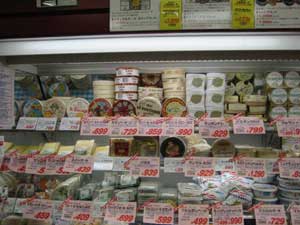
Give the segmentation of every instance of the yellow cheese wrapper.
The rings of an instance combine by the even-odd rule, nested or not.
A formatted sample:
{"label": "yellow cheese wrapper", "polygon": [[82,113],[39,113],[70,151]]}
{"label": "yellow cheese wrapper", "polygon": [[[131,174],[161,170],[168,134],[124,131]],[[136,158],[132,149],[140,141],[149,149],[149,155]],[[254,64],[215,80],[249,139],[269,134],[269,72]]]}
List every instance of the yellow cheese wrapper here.
{"label": "yellow cheese wrapper", "polygon": [[161,0],[160,3],[160,29],[163,30],[180,30],[182,27],[182,4],[181,0]]}
{"label": "yellow cheese wrapper", "polygon": [[232,28],[235,29],[251,29],[255,28],[255,18],[254,14],[255,4],[255,0],[232,0]]}

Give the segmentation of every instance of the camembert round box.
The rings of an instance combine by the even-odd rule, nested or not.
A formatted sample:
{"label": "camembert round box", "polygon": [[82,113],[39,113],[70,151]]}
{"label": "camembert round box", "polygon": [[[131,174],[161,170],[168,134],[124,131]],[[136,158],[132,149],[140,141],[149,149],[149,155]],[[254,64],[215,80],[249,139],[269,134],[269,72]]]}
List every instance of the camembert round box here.
{"label": "camembert round box", "polygon": [[111,116],[112,114],[112,107],[111,103],[107,100],[103,98],[96,98],[98,99],[94,99],[89,105],[89,109],[88,107],[89,114],[91,114],[93,116],[100,117],[107,116]]}
{"label": "camembert round box", "polygon": [[289,95],[288,98],[290,103],[296,105],[300,105],[300,88],[294,88],[289,91]]}
{"label": "camembert round box", "polygon": [[186,116],[188,112],[187,113],[187,108],[185,103],[184,100],[183,100],[179,98],[168,98],[170,99],[166,99],[163,103],[162,110],[162,116],[167,117],[171,116],[178,117],[182,117]]}
{"label": "camembert round box", "polygon": [[267,85],[271,88],[278,88],[282,86],[283,84],[283,75],[281,73],[277,72],[270,72],[266,77],[266,81]]}
{"label": "camembert round box", "polygon": [[278,105],[282,105],[286,103],[288,98],[288,95],[286,90],[281,88],[276,88],[278,89],[273,89],[270,94],[270,100],[273,104]]}
{"label": "camembert round box", "polygon": [[269,116],[271,119],[274,119],[279,116],[283,116],[286,117],[287,115],[287,109],[285,107],[281,106],[276,106],[274,107],[273,107],[270,109]]}
{"label": "camembert round box", "polygon": [[53,97],[55,98],[48,99],[47,102],[46,100],[43,106],[43,116],[46,117],[55,117],[59,119],[60,119],[65,116],[66,110],[66,104],[61,99],[57,98]]}
{"label": "camembert round box", "polygon": [[168,79],[184,78],[185,74],[185,71],[182,69],[167,69],[163,71],[162,78],[163,82],[164,82]]}
{"label": "camembert round box", "polygon": [[288,72],[287,72],[284,78],[284,82],[287,87],[290,88],[297,88],[295,87],[299,86],[300,82],[300,76],[298,72],[294,71],[290,71]]}
{"label": "camembert round box", "polygon": [[137,85],[125,85],[121,84],[119,85],[115,85],[115,92],[137,92],[138,90]]}
{"label": "camembert round box", "polygon": [[136,107],[134,103],[130,101],[126,100],[119,100],[115,102],[113,106],[113,115],[116,116],[129,116],[136,115]]}
{"label": "camembert round box", "polygon": [[82,117],[86,114],[88,113],[89,103],[88,101],[82,98],[75,98],[71,100],[67,106],[67,113],[68,117]]}
{"label": "camembert round box", "polygon": [[138,116],[153,117],[160,117],[161,111],[162,106],[160,102],[157,98],[151,97],[147,97],[140,99],[137,103],[137,112]]}
{"label": "camembert round box", "polygon": [[23,105],[23,115],[26,117],[43,117],[43,105],[42,101],[41,101],[37,99],[28,99],[30,100],[26,100]]}

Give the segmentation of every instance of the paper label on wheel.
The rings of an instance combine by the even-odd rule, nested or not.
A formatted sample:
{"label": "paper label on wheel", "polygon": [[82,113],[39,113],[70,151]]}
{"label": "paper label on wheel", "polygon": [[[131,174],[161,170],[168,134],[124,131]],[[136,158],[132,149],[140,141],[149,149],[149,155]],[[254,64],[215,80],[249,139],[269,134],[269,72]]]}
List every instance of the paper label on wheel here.
{"label": "paper label on wheel", "polygon": [[167,173],[184,173],[184,158],[164,158],[164,172]]}
{"label": "paper label on wheel", "polygon": [[145,177],[159,177],[160,171],[160,158],[158,157],[137,157],[137,158],[130,161],[128,166],[129,168],[130,175],[134,176]]}
{"label": "paper label on wheel", "polygon": [[240,176],[246,177],[259,178],[265,178],[267,174],[266,171],[266,161],[265,159],[253,158],[249,158],[245,157],[245,158],[238,159],[235,164],[237,174]]}
{"label": "paper label on wheel", "polygon": [[290,210],[291,218],[291,223],[292,225],[296,225],[300,224],[300,205],[293,205]]}
{"label": "paper label on wheel", "polygon": [[29,219],[44,221],[51,221],[52,219],[53,206],[53,202],[49,200],[36,199],[32,201],[28,203],[27,203],[26,207],[23,210],[23,217]]}
{"label": "paper label on wheel", "polygon": [[277,130],[279,138],[280,137],[300,137],[300,117],[294,117],[292,118],[283,118],[280,120],[276,122]]}
{"label": "paper label on wheel", "polygon": [[36,130],[41,131],[55,131],[56,128],[57,118],[38,118],[37,124],[36,126]]}
{"label": "paper label on wheel", "polygon": [[39,118],[29,117],[20,117],[18,122],[17,125],[16,129],[19,130],[35,130],[36,128],[37,123],[38,119]]}
{"label": "paper label on wheel", "polygon": [[274,225],[272,224],[281,225],[287,225],[286,215],[285,213],[284,206],[282,205],[263,205],[255,209],[255,216],[256,224],[259,225]]}
{"label": "paper label on wheel", "polygon": [[228,123],[225,122],[224,119],[220,118],[207,118],[204,120],[199,122],[199,134],[204,138],[229,138],[230,136],[229,127]]}
{"label": "paper label on wheel", "polygon": [[182,207],[179,208],[178,221],[178,225],[209,225],[209,209],[208,211],[209,206],[207,205],[183,204]]}
{"label": "paper label on wheel", "polygon": [[118,136],[134,136],[138,134],[139,133],[138,129],[139,125],[139,120],[135,118],[131,117],[121,117],[117,119],[112,121],[111,124],[111,135]]}
{"label": "paper label on wheel", "polygon": [[295,179],[300,179],[300,159],[298,158],[285,158],[279,161],[279,169],[280,177],[284,178]]}
{"label": "paper label on wheel", "polygon": [[48,157],[46,164],[46,173],[49,175],[66,175],[70,173],[65,171],[64,172],[64,167],[66,159],[66,157],[62,156],[54,156],[49,158]]}
{"label": "paper label on wheel", "polygon": [[69,221],[86,222],[90,221],[92,218],[91,213],[92,215],[92,202],[86,201],[69,201],[68,203],[64,205],[62,215],[62,219]]}
{"label": "paper label on wheel", "polygon": [[164,120],[161,119],[163,118],[147,117],[143,117],[140,119],[139,126],[139,135],[144,136],[161,136],[164,132],[165,134],[164,127]]}
{"label": "paper label on wheel", "polygon": [[158,224],[174,224],[174,209],[170,204],[160,203],[150,203],[144,207],[143,222],[143,223]]}
{"label": "paper label on wheel", "polygon": [[108,205],[106,209],[105,217],[104,219],[105,221],[125,223],[134,223],[136,218],[136,212],[137,206],[136,202],[113,202],[113,203]]}
{"label": "paper label on wheel", "polygon": [[190,177],[198,176],[203,177],[209,177],[214,176],[215,172],[215,163],[214,158],[208,157],[192,157],[192,158],[185,161],[185,176]]}
{"label": "paper label on wheel", "polygon": [[265,134],[265,128],[263,120],[256,117],[239,117],[233,120],[233,130],[234,134]]}
{"label": "paper label on wheel", "polygon": [[70,157],[67,157],[65,162],[63,170],[67,172],[74,173],[87,174],[91,174],[93,170],[94,161],[94,157],[92,156],[82,156],[74,155]]}
{"label": "paper label on wheel", "polygon": [[60,125],[59,130],[66,131],[78,131],[80,130],[81,118],[79,117],[65,117],[61,119],[61,121]]}
{"label": "paper label on wheel", "polygon": [[46,165],[47,157],[45,156],[37,156],[39,155],[32,157],[27,159],[26,166],[26,170],[25,168],[26,173],[31,174],[36,174],[40,175],[42,174],[46,174]]}
{"label": "paper label on wheel", "polygon": [[81,121],[81,130],[80,134],[82,135],[91,136],[104,136],[109,135],[111,134],[110,123],[111,123],[109,119],[104,117],[90,117],[86,118],[83,118]]}
{"label": "paper label on wheel", "polygon": [[242,205],[231,205],[233,206],[228,205],[224,205],[213,209],[212,211],[213,223],[215,225],[225,225],[223,224],[230,225],[244,225],[243,212],[243,210]]}
{"label": "paper label on wheel", "polygon": [[194,134],[194,121],[192,118],[188,117],[173,117],[175,118],[171,118],[165,121],[165,129],[163,135],[164,136],[186,136]]}

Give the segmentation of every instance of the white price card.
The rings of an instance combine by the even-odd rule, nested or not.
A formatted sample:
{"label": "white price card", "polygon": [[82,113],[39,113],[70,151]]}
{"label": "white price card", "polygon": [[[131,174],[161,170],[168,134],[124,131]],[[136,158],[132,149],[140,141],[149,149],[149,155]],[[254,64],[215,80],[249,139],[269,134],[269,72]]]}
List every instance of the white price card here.
{"label": "white price card", "polygon": [[109,119],[104,117],[86,117],[88,118],[83,118],[81,121],[81,135],[92,136],[104,136],[109,135],[111,134],[110,123],[111,123]]}
{"label": "white price card", "polygon": [[41,131],[55,131],[56,128],[57,118],[38,118],[37,124],[36,126],[36,130]]}
{"label": "white price card", "polygon": [[272,205],[262,205],[259,207],[255,208],[254,212],[255,214],[256,225],[287,225],[285,210],[283,205],[274,205],[270,204]]}
{"label": "white price card", "polygon": [[4,203],[2,211],[3,209],[3,213],[12,214],[14,213],[14,209],[16,202],[16,198],[7,198],[5,202]]}
{"label": "white price card", "polygon": [[265,134],[265,128],[263,120],[256,117],[239,117],[233,120],[233,130],[234,134]]}
{"label": "white price card", "polygon": [[243,212],[243,210],[242,205],[222,205],[222,206],[214,208],[213,208],[212,212],[213,224],[216,225],[244,225]]}
{"label": "white price card", "polygon": [[252,158],[244,157],[246,158],[241,158],[237,160],[235,164],[237,175],[245,177],[259,178],[263,178],[266,177],[267,173],[266,172],[266,160],[264,159]]}
{"label": "white price card", "polygon": [[184,162],[185,162],[184,158],[171,158],[167,157],[165,158],[164,159],[164,172],[167,173],[184,173]]}
{"label": "white price card", "polygon": [[23,210],[23,217],[29,219],[44,221],[51,221],[53,209],[53,203],[51,200],[35,199],[34,200],[27,203],[26,206]]}
{"label": "white price card", "polygon": [[15,204],[14,209],[14,213],[17,214],[22,214],[26,207],[27,203],[27,199],[23,198],[17,198]]}
{"label": "white price card", "polygon": [[74,173],[87,174],[91,174],[93,170],[94,161],[94,157],[92,156],[83,156],[73,155],[71,156],[66,158],[66,159],[63,170],[66,172]]}
{"label": "white price card", "polygon": [[279,174],[279,162],[278,158],[275,158],[271,159],[265,159],[266,163],[266,166],[267,174]]}
{"label": "white price card", "polygon": [[80,130],[81,118],[79,117],[65,117],[61,119],[61,124],[60,122],[59,130],[66,131],[78,131]]}
{"label": "white price card", "polygon": [[95,218],[104,218],[105,216],[106,206],[107,208],[107,204],[106,202],[94,201],[93,200],[92,209],[92,217]]}
{"label": "white price card", "polygon": [[18,121],[16,129],[19,130],[35,130],[36,128],[37,123],[38,119],[39,118],[31,117],[20,117]]}
{"label": "white price card", "polygon": [[54,155],[56,156],[50,157],[48,158],[46,162],[46,173],[49,175],[67,175],[70,173],[65,171],[64,172],[64,168],[65,162],[67,157],[66,156],[62,156]]}
{"label": "white price card", "polygon": [[112,157],[113,159],[113,171],[129,171],[129,167],[126,167],[126,162],[127,164],[130,158],[131,157],[129,157]]}
{"label": "white price card", "polygon": [[300,137],[300,117],[293,117],[291,118],[283,118],[280,120],[276,122],[276,124],[279,138],[280,137]]}
{"label": "white price card", "polygon": [[121,117],[111,121],[111,135],[118,136],[134,136],[138,134],[140,132],[138,131],[139,125],[139,119],[131,117]]}
{"label": "white price card", "polygon": [[279,161],[279,171],[280,177],[284,178],[295,179],[300,179],[300,158],[284,158]]}
{"label": "white price card", "polygon": [[228,123],[225,122],[224,119],[220,118],[207,118],[204,120],[200,121],[199,126],[199,133],[201,137],[206,138],[229,138],[230,136],[229,127]]}
{"label": "white price card", "polygon": [[194,122],[193,118],[187,117],[173,117],[175,118],[171,118],[165,121],[165,125],[164,136],[188,136],[194,134]]}
{"label": "white price card", "polygon": [[28,155],[23,155],[17,154],[13,156],[11,156],[8,167],[11,171],[19,173],[25,173],[26,166],[28,157]]}
{"label": "white price card", "polygon": [[144,136],[160,136],[164,133],[164,121],[162,118],[148,117],[142,117],[141,119],[140,117],[139,128],[139,135]]}
{"label": "white price card", "polygon": [[232,158],[221,158],[217,157],[219,158],[215,158],[215,171],[226,172],[234,172],[235,170],[235,166],[233,161]]}
{"label": "white price card", "polygon": [[185,204],[181,207],[179,208],[178,219],[178,225],[209,225],[209,205],[203,205],[189,204]]}
{"label": "white price card", "polygon": [[113,157],[106,156],[102,156],[100,157],[96,157],[95,159],[94,166],[94,170],[97,171],[109,171],[113,170]]}
{"label": "white price card", "polygon": [[36,174],[40,175],[42,174],[46,174],[46,168],[47,156],[41,156],[38,155],[31,157],[27,159],[25,172],[29,174]]}
{"label": "white price card", "polygon": [[290,209],[291,220],[291,224],[293,225],[297,225],[300,224],[300,205],[293,205]]}
{"label": "white price card", "polygon": [[191,157],[191,158],[185,161],[185,176],[190,177],[198,176],[201,177],[209,177],[214,176],[215,172],[215,163],[214,158],[208,157]]}
{"label": "white price card", "polygon": [[136,218],[136,214],[137,206],[136,202],[112,202],[114,203],[110,204],[106,207],[106,211],[104,220],[107,221],[113,222],[117,222],[129,224],[130,223],[134,223]]}
{"label": "white price card", "polygon": [[143,222],[143,223],[158,224],[174,224],[174,209],[170,204],[162,203],[150,203],[144,207]]}
{"label": "white price card", "polygon": [[84,222],[82,223],[90,221],[92,218],[91,213],[92,215],[92,202],[88,201],[70,201],[64,205],[62,215],[62,219],[69,221]]}
{"label": "white price card", "polygon": [[160,158],[158,157],[137,157],[133,159],[128,161],[128,164],[130,175],[134,176],[145,177],[159,177],[160,171]]}

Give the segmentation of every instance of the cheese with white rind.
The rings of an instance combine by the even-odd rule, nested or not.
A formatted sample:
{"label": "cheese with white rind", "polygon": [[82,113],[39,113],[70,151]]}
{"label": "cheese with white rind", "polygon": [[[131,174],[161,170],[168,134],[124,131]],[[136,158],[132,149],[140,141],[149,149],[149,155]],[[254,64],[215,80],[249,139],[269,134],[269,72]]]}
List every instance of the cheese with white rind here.
{"label": "cheese with white rind", "polygon": [[162,80],[164,81],[168,79],[180,78],[184,78],[185,75],[185,71],[182,69],[167,69],[163,71],[162,76]]}
{"label": "cheese with white rind", "polygon": [[147,97],[140,99],[137,103],[137,112],[138,116],[153,117],[160,117],[162,106],[160,102],[157,98],[151,97]]}
{"label": "cheese with white rind", "polygon": [[200,107],[200,108],[188,106],[188,111],[189,115],[195,118],[199,118],[205,114],[205,109],[204,107]]}
{"label": "cheese with white rind", "polygon": [[43,116],[46,117],[55,117],[60,119],[65,116],[66,110],[66,105],[63,101],[58,98],[51,98],[44,102],[43,107]]}
{"label": "cheese with white rind", "polygon": [[288,116],[291,117],[300,117],[300,106],[293,106],[289,108],[288,112]]}
{"label": "cheese with white rind", "polygon": [[252,79],[253,77],[253,73],[236,73],[236,76],[239,81],[247,81]]}
{"label": "cheese with white rind", "polygon": [[278,89],[273,89],[270,94],[269,97],[270,100],[273,104],[278,105],[282,105],[286,103],[288,98],[288,95],[286,90],[282,88],[276,88]]}
{"label": "cheese with white rind", "polygon": [[283,75],[281,73],[277,72],[269,72],[271,73],[267,74],[266,78],[266,82],[268,86],[268,87],[273,88],[278,88],[282,86],[283,84]]}
{"label": "cheese with white rind", "polygon": [[228,83],[226,86],[225,92],[225,96],[233,96],[234,95],[236,91],[236,87],[235,87],[234,83]]}
{"label": "cheese with white rind", "polygon": [[298,72],[294,71],[290,71],[288,72],[287,72],[284,78],[284,82],[287,87],[290,88],[297,88],[295,87],[299,86],[300,82],[300,76]]}

